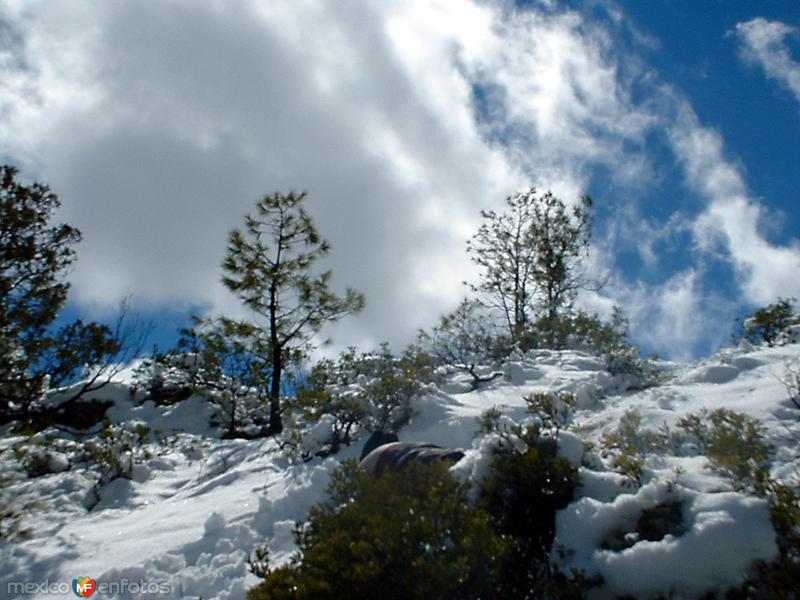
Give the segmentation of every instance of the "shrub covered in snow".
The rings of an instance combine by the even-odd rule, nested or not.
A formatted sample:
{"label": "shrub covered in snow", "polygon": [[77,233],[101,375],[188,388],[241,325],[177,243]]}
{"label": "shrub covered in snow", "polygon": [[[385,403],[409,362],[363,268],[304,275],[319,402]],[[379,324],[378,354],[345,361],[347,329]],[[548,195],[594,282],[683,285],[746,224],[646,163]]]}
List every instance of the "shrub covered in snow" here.
{"label": "shrub covered in snow", "polygon": [[22,469],[29,478],[34,478],[49,474],[68,470],[71,466],[78,444],[68,438],[70,434],[65,434],[53,428],[49,428],[22,439],[12,446],[15,457]]}
{"label": "shrub covered in snow", "polygon": [[0,540],[10,541],[27,538],[30,533],[23,525],[23,520],[27,512],[34,508],[31,503],[21,502],[19,498],[9,489],[12,478],[5,474],[0,476]]}
{"label": "shrub covered in snow", "polygon": [[564,392],[558,393],[540,392],[530,394],[524,397],[527,412],[535,416],[539,419],[541,427],[554,430],[557,438],[559,431],[567,426],[575,407],[575,398],[573,394]]}
{"label": "shrub covered in snow", "polygon": [[308,459],[314,456],[325,456],[338,452],[341,447],[351,443],[359,431],[373,431],[396,432],[409,423],[414,413],[414,399],[421,394],[432,377],[432,366],[429,356],[412,345],[400,357],[395,357],[384,343],[379,352],[358,354],[353,347],[341,354],[338,360],[322,360],[315,365],[299,387],[296,398],[287,404],[289,411],[282,443],[292,456]]}
{"label": "shrub covered in snow", "polygon": [[600,576],[604,585],[593,595],[599,599],[634,597],[638,599],[719,597],[716,593],[743,584],[755,560],[772,561],[777,550],[766,504],[763,500],[734,492],[718,493],[701,493],[667,481],[652,481],[633,494],[623,494],[607,504],[584,496],[557,515],[557,532],[552,560],[563,568],[580,568],[589,576]]}
{"label": "shrub covered in snow", "polygon": [[793,299],[779,298],[776,302],[761,308],[737,321],[737,325],[732,337],[735,343],[743,339],[755,344],[764,343],[771,346],[797,342],[800,337],[800,315],[794,314]]}
{"label": "shrub covered in snow", "polygon": [[99,501],[101,489],[119,477],[131,479],[146,472],[141,466],[153,457],[152,443],[154,435],[146,423],[133,421],[113,422],[106,420],[103,428],[98,431],[74,434],[53,428],[35,434],[16,443],[13,447],[15,457],[22,470],[30,479],[77,468],[84,470],[95,482],[85,499],[85,505],[90,509]]}
{"label": "shrub covered in snow", "polygon": [[800,362],[786,364],[785,373],[782,382],[785,388],[789,400],[795,408],[800,409]]}
{"label": "shrub covered in snow", "polygon": [[474,390],[481,384],[495,379],[501,373],[496,370],[484,371],[485,367],[494,365],[510,354],[513,348],[511,338],[496,325],[490,312],[478,302],[464,299],[455,310],[440,317],[439,321],[430,332],[420,331],[418,335],[419,344],[425,348],[439,365],[465,372],[471,377],[471,385]]}
{"label": "shrub covered in snow", "polygon": [[134,370],[133,375],[136,392],[142,391],[147,399],[151,400],[158,405],[171,405],[186,399],[194,393],[195,380],[194,373],[199,366],[197,357],[178,353],[157,354],[154,356],[143,359]]}
{"label": "shrub covered in snow", "polygon": [[252,438],[265,434],[269,412],[267,386],[269,381],[270,365],[265,357],[248,346],[243,340],[242,325],[223,317],[213,322],[193,318],[194,328],[183,329],[177,347],[169,352],[144,362],[137,372],[137,382],[156,403],[167,404],[183,400],[194,394],[202,395],[216,410],[215,421],[224,428],[224,436],[229,438],[244,437]]}

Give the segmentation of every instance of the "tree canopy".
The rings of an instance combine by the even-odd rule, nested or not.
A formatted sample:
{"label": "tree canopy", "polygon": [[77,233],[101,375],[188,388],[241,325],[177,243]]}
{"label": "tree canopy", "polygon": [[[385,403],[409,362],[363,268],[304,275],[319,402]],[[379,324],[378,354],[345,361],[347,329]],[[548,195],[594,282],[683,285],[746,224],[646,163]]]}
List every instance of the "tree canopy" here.
{"label": "tree canopy", "polygon": [[505,198],[506,212],[481,211],[484,222],[468,244],[466,249],[481,270],[481,282],[472,289],[481,293],[483,302],[493,308],[499,309],[513,340],[518,341],[535,318],[553,323],[571,308],[577,291],[587,284],[578,271],[578,266],[587,254],[591,232],[590,213],[592,202],[588,196],[584,196],[578,205],[569,210],[565,204],[550,192],[540,194],[533,188]]}
{"label": "tree canopy", "polygon": [[269,426],[272,433],[279,433],[282,429],[280,397],[282,377],[287,364],[306,356],[312,337],[319,333],[324,325],[361,310],[365,304],[363,295],[349,288],[341,298],[330,289],[331,271],[314,273],[315,263],[329,252],[330,246],[320,235],[303,205],[308,194],[291,192],[286,195],[278,193],[263,197],[256,205],[255,213],[245,216],[244,229],[235,228],[229,234],[226,254],[223,263],[223,282],[252,312],[255,318],[252,323],[240,323],[235,326],[240,338],[248,340],[251,349],[267,357],[271,369]]}
{"label": "tree canopy", "polygon": [[[108,326],[77,320],[54,332],[53,325],[67,298],[69,287],[64,274],[77,258],[73,246],[82,239],[79,230],[67,224],[50,224],[53,215],[60,205],[57,195],[42,183],[26,184],[20,181],[15,166],[0,166],[0,423],[15,417],[29,417],[32,403],[50,387],[55,387],[70,380],[87,365],[102,363],[121,350],[122,341]],[[87,391],[100,375],[103,369],[94,371],[83,391]]]}

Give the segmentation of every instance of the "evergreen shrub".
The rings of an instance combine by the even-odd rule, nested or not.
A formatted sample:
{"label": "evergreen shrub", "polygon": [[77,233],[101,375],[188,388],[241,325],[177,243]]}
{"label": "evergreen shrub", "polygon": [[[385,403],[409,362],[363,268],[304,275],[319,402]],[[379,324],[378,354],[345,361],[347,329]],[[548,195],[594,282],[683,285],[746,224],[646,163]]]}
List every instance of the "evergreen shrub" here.
{"label": "evergreen shrub", "polygon": [[400,472],[387,471],[378,477],[364,471],[353,461],[345,461],[332,477],[327,500],[311,509],[308,522],[295,528],[295,537],[299,550],[290,564],[269,571],[265,580],[248,594],[249,600],[280,598],[399,598],[466,598],[491,597],[495,588],[493,567],[504,548],[504,541],[493,534],[489,514],[468,504],[468,485],[455,480],[442,464],[410,464]]}

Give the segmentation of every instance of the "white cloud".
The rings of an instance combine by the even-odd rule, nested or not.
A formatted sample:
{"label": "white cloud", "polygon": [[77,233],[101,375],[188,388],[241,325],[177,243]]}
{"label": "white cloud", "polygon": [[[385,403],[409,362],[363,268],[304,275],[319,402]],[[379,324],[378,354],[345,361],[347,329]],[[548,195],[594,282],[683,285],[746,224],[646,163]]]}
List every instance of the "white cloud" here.
{"label": "white cloud", "polygon": [[677,359],[690,359],[694,348],[711,337],[718,337],[720,333],[715,326],[720,319],[719,306],[709,307],[704,306],[702,285],[698,274],[693,268],[677,274],[661,285],[646,287],[640,285],[636,287],[632,296],[628,298],[628,307],[633,325],[639,324],[645,326],[639,328],[639,338],[644,345]]}
{"label": "white cloud", "polygon": [[765,207],[750,195],[739,168],[726,159],[722,140],[718,133],[700,124],[694,112],[684,103],[681,107],[670,134],[673,149],[684,167],[688,184],[706,200],[707,205],[697,219],[694,228],[696,240],[701,250],[708,252],[721,248],[732,260],[737,270],[739,281],[748,302],[762,305],[773,301],[779,296],[800,296],[800,281],[797,277],[800,267],[800,242],[796,239],[784,246],[772,244],[760,234],[759,227]]}
{"label": "white cloud", "polygon": [[[515,13],[504,7],[457,1],[357,2],[332,5],[313,2],[195,2],[172,0],[158,3],[46,1],[2,4],[5,22],[21,39],[4,70],[14,75],[2,93],[4,153],[23,162],[30,174],[48,181],[64,200],[64,217],[85,231],[72,291],[80,301],[112,305],[125,293],[152,304],[198,301],[228,311],[234,304],[217,283],[226,230],[238,224],[260,194],[276,190],[307,189],[311,194],[311,211],[333,248],[334,280],[367,292],[367,312],[341,330],[353,340],[405,339],[464,293],[460,282],[472,274],[463,243],[477,225],[478,209],[493,206],[528,182],[555,189],[571,201],[582,191],[589,163],[624,164],[623,141],[639,138],[646,123],[617,81],[608,38],[587,27],[577,13]],[[519,134],[518,144],[489,143],[476,119],[472,84],[476,82],[501,92],[506,125]]]}
{"label": "white cloud", "polygon": [[[740,270],[749,298],[763,298],[795,263],[794,247],[771,247],[747,219],[758,216],[758,204],[748,197],[739,171],[723,159],[721,139],[701,126],[692,114],[673,117],[680,102],[658,90],[650,73],[617,48],[613,32],[576,11],[560,10],[551,2],[524,11],[505,1],[441,0],[361,0],[347,3],[165,0],[158,2],[75,0],[0,1],[0,154],[22,164],[27,174],[50,183],[64,201],[63,217],[84,231],[72,292],[81,303],[114,307],[123,294],[154,307],[197,303],[230,313],[239,307],[218,281],[226,234],[263,194],[300,188],[310,191],[310,211],[333,248],[329,261],[336,286],[349,285],[367,293],[367,311],[331,330],[338,344],[409,341],[416,330],[453,306],[464,292],[461,281],[475,276],[464,250],[464,242],[477,227],[479,209],[500,207],[504,197],[529,184],[554,191],[567,202],[578,200],[596,170],[603,170],[634,201],[659,179],[647,138],[673,123],[670,140],[687,168],[687,179],[709,205],[695,230],[701,251],[722,239]],[[697,307],[703,299],[702,275],[693,268],[665,274],[657,295],[636,295],[637,282],[622,282],[614,288],[644,329],[666,336],[664,344],[679,353],[696,342],[694,324],[669,329],[676,316],[666,307],[645,311],[638,306],[673,297],[676,306]],[[617,234],[627,244],[660,229],[654,223]],[[611,263],[613,249],[598,241],[599,264]],[[653,244],[640,249],[649,266],[659,264]],[[674,218],[661,226],[660,240],[684,222]],[[614,27],[620,27],[625,15],[613,9]],[[611,298],[597,298],[588,303],[607,308]],[[631,99],[633,80],[644,100]]]}
{"label": "white cloud", "polygon": [[794,95],[795,99],[800,103],[800,61],[792,57],[791,51],[785,40],[789,36],[800,37],[797,29],[778,21],[769,21],[760,17],[736,25],[736,34],[739,38],[742,56],[746,60],[761,67],[767,76],[777,81]]}

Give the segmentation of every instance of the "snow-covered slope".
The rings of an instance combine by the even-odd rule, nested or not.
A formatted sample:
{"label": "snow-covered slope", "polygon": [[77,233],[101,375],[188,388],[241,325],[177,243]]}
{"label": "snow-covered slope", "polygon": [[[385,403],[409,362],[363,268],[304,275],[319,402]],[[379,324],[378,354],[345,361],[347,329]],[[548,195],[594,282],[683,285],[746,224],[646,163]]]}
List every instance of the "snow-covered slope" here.
{"label": "snow-covered slope", "polygon": [[[39,506],[27,512],[32,538],[0,545],[0,597],[26,583],[38,586],[20,597],[57,597],[41,586],[46,583],[69,598],[72,579],[86,575],[111,588],[108,597],[147,598],[242,598],[258,580],[248,571],[247,558],[257,544],[268,542],[273,560],[286,561],[294,548],[292,528],[323,495],[329,476],[339,459],[357,457],[362,440],[333,457],[292,465],[272,440],[221,440],[208,434],[208,408],[196,397],[170,408],[134,403],[124,384],[103,391],[117,403],[108,414],[116,421],[138,420],[162,432],[163,443],[153,447],[153,456],[132,471],[132,479],[117,478],[102,489],[99,502],[90,511],[84,507],[94,481],[79,467],[34,478],[19,477],[11,488],[18,499],[37,499]],[[714,587],[737,584],[753,560],[772,558],[777,549],[765,501],[734,491],[730,482],[711,472],[705,457],[678,452],[658,451],[647,454],[639,487],[615,472],[599,451],[585,452],[575,433],[562,432],[562,453],[580,465],[579,498],[558,515],[553,561],[605,577],[606,585],[591,594],[598,599],[628,593],[641,598],[662,593],[686,598]],[[776,450],[771,469],[773,477],[791,477],[798,470],[798,414],[782,382],[788,365],[800,362],[800,345],[731,349],[693,366],[661,363],[665,383],[642,391],[624,391],[620,381],[604,371],[602,360],[577,351],[537,351],[504,365],[504,376],[472,392],[454,376],[416,402],[417,416],[399,437],[467,449],[465,458],[452,469],[463,476],[477,475],[486,463],[487,443],[476,440],[477,416],[494,405],[515,421],[525,417],[524,395],[538,391],[570,391],[578,402],[572,421],[584,441],[597,444],[632,409],[640,413],[642,430],[674,426],[679,418],[702,409],[724,407],[761,419]],[[627,532],[645,509],[675,501],[684,507],[681,533],[653,541],[631,539],[615,549],[606,543],[610,537]],[[18,467],[12,451],[2,453],[4,473]],[[2,437],[3,449],[21,439]]]}

